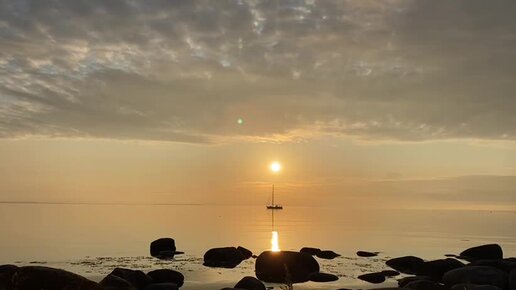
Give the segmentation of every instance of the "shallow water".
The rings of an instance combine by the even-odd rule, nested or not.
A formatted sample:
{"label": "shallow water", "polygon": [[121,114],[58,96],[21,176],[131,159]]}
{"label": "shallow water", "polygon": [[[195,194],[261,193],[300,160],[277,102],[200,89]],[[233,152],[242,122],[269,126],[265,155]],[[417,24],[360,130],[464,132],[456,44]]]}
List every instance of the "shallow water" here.
{"label": "shallow water", "polygon": [[[497,211],[407,210],[351,208],[341,207],[287,207],[283,210],[271,212],[260,206],[156,205],[82,205],[60,204],[0,204],[0,227],[2,234],[0,241],[0,263],[39,264],[67,269],[97,280],[118,266],[146,270],[169,267],[180,271],[187,277],[183,289],[202,289],[232,286],[244,275],[253,275],[254,259],[245,261],[235,269],[213,269],[202,266],[202,257],[207,248],[240,245],[250,249],[256,254],[271,247],[270,240],[272,230],[279,232],[279,247],[283,250],[298,250],[304,246],[308,246],[334,250],[343,256],[330,261],[319,259],[322,271],[333,273],[340,277],[340,281],[329,283],[307,283],[296,287],[296,289],[312,288],[365,287],[369,285],[356,279],[361,273],[385,269],[384,262],[389,257],[412,254],[425,258],[439,258],[448,253],[457,253],[468,247],[480,244],[496,242],[503,245],[505,256],[516,256],[516,213]],[[160,261],[149,257],[149,245],[151,241],[161,237],[174,237],[178,250],[187,252],[171,261]],[[360,258],[355,255],[356,250],[381,251],[378,258]]]}

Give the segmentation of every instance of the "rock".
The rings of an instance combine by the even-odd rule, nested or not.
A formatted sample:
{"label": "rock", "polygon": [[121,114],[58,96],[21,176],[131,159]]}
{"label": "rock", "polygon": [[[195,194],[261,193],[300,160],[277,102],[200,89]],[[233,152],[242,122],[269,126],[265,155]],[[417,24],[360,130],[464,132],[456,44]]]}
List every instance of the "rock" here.
{"label": "rock", "polygon": [[259,280],[255,278],[250,276],[247,276],[243,278],[233,287],[238,289],[255,290],[266,290],[266,288],[264,284]]}
{"label": "rock", "polygon": [[445,273],[451,270],[465,266],[463,263],[455,259],[451,258],[442,259],[429,261],[423,263],[420,270],[418,274],[434,277],[440,280]]}
{"label": "rock", "polygon": [[403,256],[405,257],[400,257],[391,259],[387,261],[386,262],[387,265],[397,271],[407,274],[414,274],[416,275],[421,274],[424,262],[421,258],[412,256]]}
{"label": "rock", "polygon": [[103,288],[98,284],[81,276],[64,270],[40,266],[27,266],[18,268],[12,277],[12,281],[13,289],[22,290],[30,290],[34,289],[43,290],[100,290]]}
{"label": "rock", "polygon": [[139,290],[129,282],[126,280],[117,276],[112,274],[108,274],[103,280],[101,280],[99,284],[105,289],[114,290]]}
{"label": "rock", "polygon": [[499,259],[503,259],[503,252],[501,247],[497,244],[486,244],[488,245],[483,245],[475,247],[470,248],[460,253],[460,257],[466,260],[471,262],[477,260]]}
{"label": "rock", "polygon": [[377,284],[382,283],[386,280],[384,275],[381,273],[367,273],[369,274],[364,274],[357,277],[359,279],[370,283]]}
{"label": "rock", "polygon": [[401,274],[397,271],[393,270],[386,270],[379,272],[386,277],[392,277],[400,275]]}
{"label": "rock", "polygon": [[262,281],[276,283],[284,283],[288,282],[295,283],[308,282],[311,274],[315,272],[319,272],[320,267],[317,261],[310,255],[305,253],[288,251],[275,252],[269,251],[265,251],[260,254],[256,260],[255,267],[256,277]]}
{"label": "rock", "polygon": [[463,267],[452,270],[444,274],[442,281],[449,286],[467,283],[467,284],[486,285],[493,285],[503,289],[507,286],[508,278],[508,274],[505,272],[493,267],[485,266],[466,266],[468,267]]}
{"label": "rock", "polygon": [[177,290],[179,289],[177,285],[173,283],[152,283],[154,284],[150,284],[143,289],[145,290]]}
{"label": "rock", "polygon": [[319,272],[315,272],[310,275],[309,280],[315,282],[329,282],[336,281],[340,278],[337,276],[332,274]]}
{"label": "rock", "polygon": [[326,259],[333,259],[340,256],[340,254],[338,254],[330,250],[323,250],[319,252],[315,255],[319,258]]}
{"label": "rock", "polygon": [[184,275],[181,273],[174,270],[168,269],[158,269],[160,270],[155,270],[147,273],[147,275],[151,278],[153,283],[173,283],[177,285],[177,287],[181,287],[184,283]]}
{"label": "rock", "polygon": [[234,288],[226,287],[221,289],[222,290],[245,290],[247,289],[238,288]]}
{"label": "rock", "polygon": [[484,285],[466,284],[457,284],[453,286],[452,285],[451,290],[503,290],[493,285]]}
{"label": "rock", "polygon": [[497,268],[506,272],[509,273],[512,269],[516,269],[516,260],[513,258],[509,258],[501,260],[497,259],[481,260],[476,260],[467,265],[470,266],[489,266]]}
{"label": "rock", "polygon": [[18,267],[14,265],[1,265],[0,268],[0,290],[6,289],[10,289],[13,287],[12,282],[12,277],[18,269]]}
{"label": "rock", "polygon": [[432,277],[426,276],[408,276],[410,277],[405,277],[398,280],[398,286],[403,288],[405,286],[410,283],[414,281],[419,281],[423,280],[428,281],[435,281]]}
{"label": "rock", "polygon": [[156,257],[161,259],[172,258],[173,258],[175,254],[179,254],[176,252],[176,248],[174,239],[170,238],[160,238],[160,239],[153,241],[150,246],[150,252],[151,256]]}
{"label": "rock", "polygon": [[375,252],[361,251],[357,251],[356,254],[357,256],[362,257],[373,257],[378,255],[379,253],[380,252]]}
{"label": "rock", "polygon": [[204,261],[203,265],[210,267],[234,268],[241,263],[245,259],[241,252],[234,247],[224,247],[222,248],[214,248],[207,251],[204,255]]}
{"label": "rock", "polygon": [[113,275],[121,278],[125,280],[138,289],[144,289],[145,287],[153,282],[152,279],[143,272],[138,270],[134,270],[122,268],[116,268],[110,273]]}
{"label": "rock", "polygon": [[513,269],[509,274],[509,290],[516,290],[516,269]]}
{"label": "rock", "polygon": [[316,255],[321,252],[321,249],[317,248],[309,247],[303,247],[300,251],[300,252],[305,253],[306,253],[313,256]]}
{"label": "rock", "polygon": [[416,280],[406,284],[403,288],[405,289],[420,290],[447,290],[448,288],[442,284],[439,283],[434,281],[426,280]]}
{"label": "rock", "polygon": [[253,255],[252,251],[249,250],[243,247],[239,246],[238,245],[237,249],[242,255],[244,259],[248,259],[252,257]]}

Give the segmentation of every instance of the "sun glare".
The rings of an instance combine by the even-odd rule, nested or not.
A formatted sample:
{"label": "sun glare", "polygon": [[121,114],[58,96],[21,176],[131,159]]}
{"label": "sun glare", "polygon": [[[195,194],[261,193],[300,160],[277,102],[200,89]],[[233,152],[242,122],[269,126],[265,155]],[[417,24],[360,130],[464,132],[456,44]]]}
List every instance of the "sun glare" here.
{"label": "sun glare", "polygon": [[278,162],[273,162],[270,166],[271,171],[275,172],[279,172],[281,169],[281,164]]}
{"label": "sun glare", "polygon": [[272,231],[271,244],[271,251],[275,252],[279,252],[280,251],[279,244],[278,232],[276,231]]}

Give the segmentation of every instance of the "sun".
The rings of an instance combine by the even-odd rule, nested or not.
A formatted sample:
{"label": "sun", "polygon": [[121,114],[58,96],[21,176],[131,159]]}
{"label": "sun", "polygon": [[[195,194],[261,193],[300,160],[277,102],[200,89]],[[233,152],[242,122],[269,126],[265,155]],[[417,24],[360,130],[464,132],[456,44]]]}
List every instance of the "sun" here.
{"label": "sun", "polygon": [[280,171],[281,169],[281,164],[278,162],[273,162],[270,166],[271,171],[276,173]]}

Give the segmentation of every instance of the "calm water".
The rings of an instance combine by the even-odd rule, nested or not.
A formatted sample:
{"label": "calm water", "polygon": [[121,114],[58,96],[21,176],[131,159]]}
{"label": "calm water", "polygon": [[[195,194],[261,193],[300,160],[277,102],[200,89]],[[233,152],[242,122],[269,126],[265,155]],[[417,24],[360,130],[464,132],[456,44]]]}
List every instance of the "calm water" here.
{"label": "calm water", "polygon": [[[167,205],[74,205],[52,204],[0,204],[0,263],[41,264],[64,268],[97,279],[109,272],[117,265],[146,271],[150,269],[166,267],[179,270],[185,274],[187,281],[183,289],[201,289],[207,285],[232,286],[241,276],[253,274],[254,266],[252,258],[235,269],[210,269],[202,266],[202,256],[208,248],[223,246],[245,246],[257,254],[270,248],[271,230],[279,232],[279,245],[282,250],[299,250],[303,245],[331,249],[343,255],[333,261],[321,261],[322,271],[334,273],[342,278],[337,282],[324,284],[308,283],[295,288],[322,288],[367,286],[354,278],[363,272],[384,269],[384,260],[389,257],[412,254],[426,258],[439,258],[448,253],[457,253],[468,247],[484,243],[501,243],[506,256],[516,256],[516,212],[425,210],[388,210],[327,207],[287,207],[273,215],[262,206],[189,206]],[[187,253],[173,261],[162,262],[148,257],[150,241],[161,237],[174,237],[178,249]],[[358,250],[382,251],[381,255],[376,259],[357,258],[354,253]]]}

